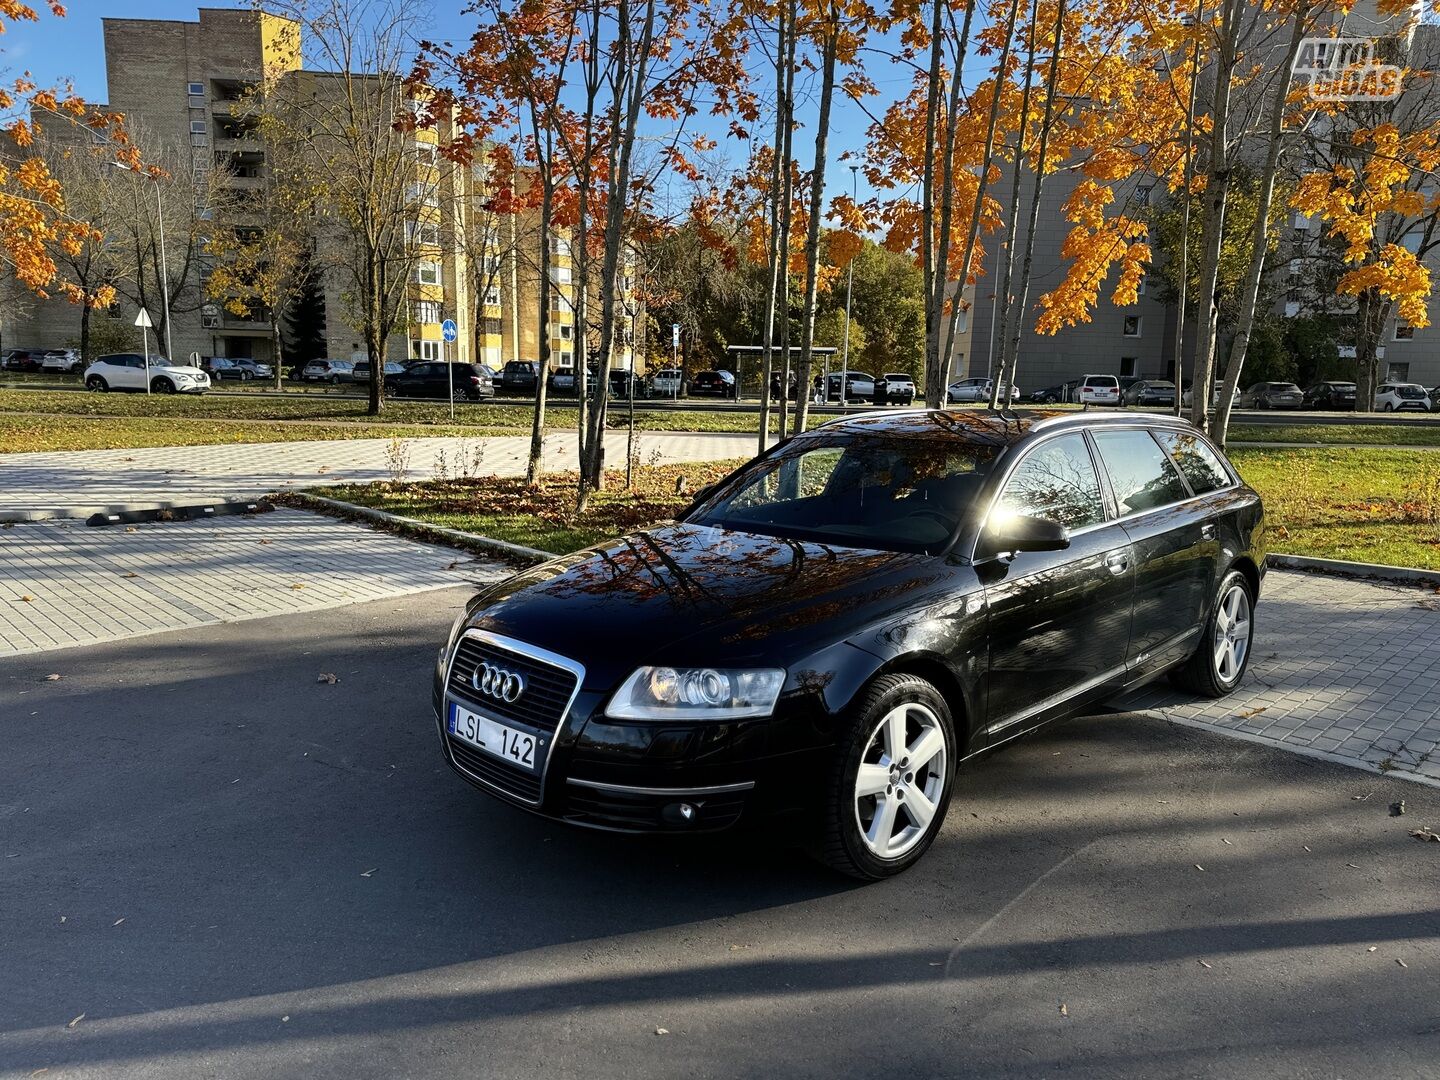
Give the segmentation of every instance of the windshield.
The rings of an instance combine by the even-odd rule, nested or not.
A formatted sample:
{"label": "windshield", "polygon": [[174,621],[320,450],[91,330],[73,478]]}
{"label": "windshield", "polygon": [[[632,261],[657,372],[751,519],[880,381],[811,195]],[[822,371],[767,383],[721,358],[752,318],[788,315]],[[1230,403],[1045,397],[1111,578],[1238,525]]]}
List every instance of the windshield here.
{"label": "windshield", "polygon": [[911,381],[911,376],[904,373],[888,373],[882,376],[887,381]]}
{"label": "windshield", "polygon": [[693,523],[795,539],[885,550],[936,553],[946,548],[982,487],[997,449],[954,441],[901,441],[836,436],[798,441],[742,470],[701,503],[687,520]]}
{"label": "windshield", "polygon": [[151,357],[149,360],[149,366],[154,367],[168,367],[172,366],[170,361],[161,357]]}

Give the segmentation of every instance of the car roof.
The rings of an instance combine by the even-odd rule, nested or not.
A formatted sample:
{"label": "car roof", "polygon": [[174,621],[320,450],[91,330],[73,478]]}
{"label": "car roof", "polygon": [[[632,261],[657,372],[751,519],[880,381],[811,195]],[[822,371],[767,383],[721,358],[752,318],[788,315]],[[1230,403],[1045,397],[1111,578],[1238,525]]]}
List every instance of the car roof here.
{"label": "car roof", "polygon": [[812,429],[811,433],[868,435],[904,438],[930,437],[955,439],[966,442],[1008,446],[1033,433],[1044,431],[1142,425],[1150,427],[1167,427],[1193,432],[1194,428],[1188,419],[1162,414],[1122,412],[1097,413],[1062,410],[1028,410],[1020,411],[903,409],[840,417]]}

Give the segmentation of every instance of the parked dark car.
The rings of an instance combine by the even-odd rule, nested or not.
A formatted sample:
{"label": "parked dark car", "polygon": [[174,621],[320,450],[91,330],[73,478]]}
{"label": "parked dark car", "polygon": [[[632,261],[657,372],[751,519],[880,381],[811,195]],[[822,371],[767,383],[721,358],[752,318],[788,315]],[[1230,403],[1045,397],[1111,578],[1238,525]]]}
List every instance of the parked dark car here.
{"label": "parked dark car", "polygon": [[736,386],[734,373],[724,370],[709,370],[699,372],[690,380],[687,395],[697,397],[705,396],[732,399],[736,398]]}
{"label": "parked dark car", "polygon": [[1310,386],[1304,391],[1303,406],[1307,408],[1331,411],[1345,411],[1354,410],[1356,405],[1356,383],[1347,381],[1324,381]]}
{"label": "parked dark car", "polygon": [[[369,360],[356,362],[352,370],[352,381],[361,384],[369,384],[371,366]],[[390,376],[404,374],[410,365],[399,361],[386,361],[383,368],[383,376],[387,381]]]}
{"label": "parked dark car", "polygon": [[1305,398],[1299,387],[1293,383],[1279,382],[1264,382],[1254,384],[1248,389],[1238,394],[1235,403],[1238,408],[1264,409],[1300,409]]}
{"label": "parked dark car", "polygon": [[211,357],[202,360],[200,366],[209,373],[213,381],[218,382],[226,380],[246,382],[256,379],[273,379],[274,369],[268,364],[263,364],[248,358],[233,358]]}
{"label": "parked dark car", "polygon": [[1058,384],[1033,391],[1026,397],[1029,402],[1037,404],[1054,404],[1069,401],[1067,384]]}
{"label": "parked dark car", "polygon": [[16,348],[7,350],[0,365],[4,370],[19,372],[38,372],[41,368],[41,364],[45,350]]}
{"label": "parked dark car", "polygon": [[1193,694],[1222,697],[1244,677],[1265,559],[1262,504],[1206,438],[1175,417],[1126,413],[996,415],[977,411],[914,411],[837,420],[795,437],[702,491],[680,520],[542,564],[482,590],[468,603],[435,661],[433,700],[444,757],[466,780],[505,801],[575,825],[630,832],[705,832],[742,824],[780,822],[840,871],[870,880],[898,873],[918,860],[941,828],[959,761],[1166,673]]}
{"label": "parked dark car", "polygon": [[1122,399],[1127,404],[1142,406],[1154,406],[1175,405],[1176,385],[1169,380],[1159,379],[1143,379],[1132,384],[1123,392]]}
{"label": "parked dark car", "polygon": [[499,393],[534,396],[537,388],[539,366],[537,362],[512,360],[503,366],[497,386]]}
{"label": "parked dark car", "polygon": [[387,374],[385,384],[387,391],[394,396],[444,398],[448,399],[453,391],[454,399],[475,401],[495,396],[492,378],[481,365],[466,363],[450,363],[435,361],[423,361],[412,364],[399,374]]}
{"label": "parked dark car", "polygon": [[349,360],[313,360],[304,365],[301,371],[301,380],[307,382],[327,382],[333,385],[355,382],[354,373],[355,363]]}

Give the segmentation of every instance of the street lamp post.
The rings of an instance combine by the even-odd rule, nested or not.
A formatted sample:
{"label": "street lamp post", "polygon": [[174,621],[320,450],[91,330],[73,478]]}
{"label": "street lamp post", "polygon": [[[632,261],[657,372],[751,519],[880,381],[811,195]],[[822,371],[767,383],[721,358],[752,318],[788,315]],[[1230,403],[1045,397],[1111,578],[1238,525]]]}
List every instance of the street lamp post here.
{"label": "street lamp post", "polygon": [[[843,350],[840,392],[840,399],[843,410],[847,402],[848,376],[848,366],[854,262],[853,256],[849,263],[845,307],[845,319],[843,339]],[[858,196],[858,165],[851,165],[852,179],[852,203],[856,201]],[[824,398],[828,398],[828,372],[826,376]]]}
{"label": "street lamp post", "polygon": [[172,341],[171,320],[168,295],[169,291],[165,236],[163,218],[163,208],[159,180],[154,176],[117,160],[109,162],[114,167],[148,177],[155,185],[159,239],[162,301],[165,324],[166,357],[173,362],[174,356]]}

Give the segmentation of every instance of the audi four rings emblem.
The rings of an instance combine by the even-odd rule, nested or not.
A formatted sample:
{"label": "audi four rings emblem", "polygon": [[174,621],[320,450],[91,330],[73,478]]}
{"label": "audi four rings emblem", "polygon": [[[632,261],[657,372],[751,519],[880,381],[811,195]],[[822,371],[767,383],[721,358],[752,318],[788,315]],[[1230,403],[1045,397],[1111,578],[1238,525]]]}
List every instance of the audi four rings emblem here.
{"label": "audi four rings emblem", "polygon": [[481,662],[472,675],[471,682],[475,689],[491,698],[509,703],[516,701],[524,691],[525,683],[521,675],[487,662]]}

